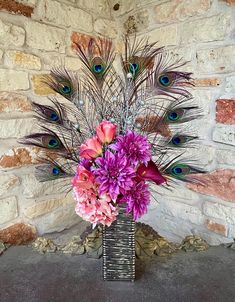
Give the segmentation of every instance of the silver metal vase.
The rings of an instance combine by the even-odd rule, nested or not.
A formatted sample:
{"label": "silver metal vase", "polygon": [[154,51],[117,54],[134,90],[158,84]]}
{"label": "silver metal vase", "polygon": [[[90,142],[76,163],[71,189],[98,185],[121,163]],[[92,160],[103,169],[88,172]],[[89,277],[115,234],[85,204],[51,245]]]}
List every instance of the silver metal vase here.
{"label": "silver metal vase", "polygon": [[119,210],[119,214],[116,221],[109,227],[103,227],[103,279],[109,281],[134,281],[135,277],[135,223],[131,214],[127,215],[125,212],[125,205],[120,205]]}

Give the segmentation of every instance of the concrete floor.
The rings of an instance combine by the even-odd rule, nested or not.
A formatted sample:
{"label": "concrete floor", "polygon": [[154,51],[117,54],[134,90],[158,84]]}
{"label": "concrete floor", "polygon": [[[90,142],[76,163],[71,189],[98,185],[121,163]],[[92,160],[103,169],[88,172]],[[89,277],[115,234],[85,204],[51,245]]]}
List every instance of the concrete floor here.
{"label": "concrete floor", "polygon": [[12,247],[0,257],[0,302],[7,302],[96,302],[193,302],[235,302],[235,251],[221,247],[214,247],[205,252],[195,253],[189,253],[179,252],[168,258],[154,257],[151,261],[143,263],[137,260],[137,279],[134,283],[124,282],[103,282],[101,274],[102,260],[89,259],[85,255],[77,256],[54,254],[41,255],[27,247]]}

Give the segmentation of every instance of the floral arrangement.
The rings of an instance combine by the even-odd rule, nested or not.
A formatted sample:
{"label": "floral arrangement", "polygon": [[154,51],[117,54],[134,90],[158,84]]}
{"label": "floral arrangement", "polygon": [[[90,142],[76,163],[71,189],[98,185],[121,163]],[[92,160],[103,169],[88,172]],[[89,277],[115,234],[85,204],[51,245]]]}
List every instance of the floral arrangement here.
{"label": "floral arrangement", "polygon": [[161,174],[155,164],[151,159],[151,146],[146,137],[130,130],[123,134],[117,134],[117,125],[107,121],[103,121],[96,127],[96,136],[88,139],[80,146],[80,155],[81,161],[77,168],[76,176],[72,179],[73,190],[73,194],[77,204],[75,209],[77,214],[85,220],[95,224],[99,223],[109,226],[115,221],[118,214],[118,206],[121,202],[125,204],[127,213],[132,213],[135,221],[147,212],[147,207],[150,202],[150,194],[148,182],[151,181],[158,185],[162,184],[167,181]]}

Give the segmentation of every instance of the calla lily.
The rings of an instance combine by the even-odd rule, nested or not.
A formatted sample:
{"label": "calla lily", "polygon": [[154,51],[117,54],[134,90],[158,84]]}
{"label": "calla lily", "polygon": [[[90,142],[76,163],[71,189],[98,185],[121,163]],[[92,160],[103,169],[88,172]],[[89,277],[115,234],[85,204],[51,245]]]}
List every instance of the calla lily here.
{"label": "calla lily", "polygon": [[147,163],[147,166],[143,164],[140,165],[137,170],[137,180],[144,180],[151,181],[159,185],[160,185],[167,181],[166,180],[159,171],[155,163],[151,160]]}

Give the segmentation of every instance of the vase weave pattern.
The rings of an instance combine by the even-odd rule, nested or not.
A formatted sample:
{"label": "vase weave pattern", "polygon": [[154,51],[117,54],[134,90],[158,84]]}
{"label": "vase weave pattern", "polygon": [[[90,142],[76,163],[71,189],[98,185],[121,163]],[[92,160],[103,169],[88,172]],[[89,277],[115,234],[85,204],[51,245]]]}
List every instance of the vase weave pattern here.
{"label": "vase weave pattern", "polygon": [[134,281],[135,277],[135,223],[132,216],[125,213],[125,206],[121,205],[119,208],[119,214],[116,221],[109,227],[103,227],[103,276],[104,280],[115,281]]}

